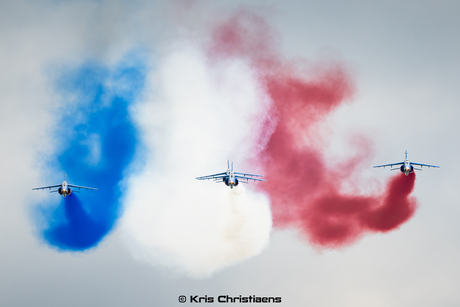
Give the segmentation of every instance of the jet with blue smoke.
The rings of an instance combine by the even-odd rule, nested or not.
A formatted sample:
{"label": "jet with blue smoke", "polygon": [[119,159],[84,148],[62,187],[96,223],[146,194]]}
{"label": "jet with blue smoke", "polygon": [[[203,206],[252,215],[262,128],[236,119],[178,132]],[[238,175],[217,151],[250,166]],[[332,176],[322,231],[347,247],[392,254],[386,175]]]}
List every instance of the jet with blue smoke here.
{"label": "jet with blue smoke", "polygon": [[146,74],[145,64],[137,57],[132,55],[127,57],[113,69],[104,66],[98,63],[87,63],[78,68],[63,73],[58,82],[58,89],[65,100],[70,101],[61,112],[63,114],[57,139],[61,150],[49,163],[54,169],[67,175],[70,183],[81,183],[82,185],[96,187],[98,191],[75,194],[60,199],[60,203],[42,205],[34,212],[41,234],[47,243],[61,250],[76,251],[83,251],[96,246],[113,228],[121,212],[122,179],[134,157],[137,147],[137,132],[129,113],[129,107],[137,101],[144,87]]}

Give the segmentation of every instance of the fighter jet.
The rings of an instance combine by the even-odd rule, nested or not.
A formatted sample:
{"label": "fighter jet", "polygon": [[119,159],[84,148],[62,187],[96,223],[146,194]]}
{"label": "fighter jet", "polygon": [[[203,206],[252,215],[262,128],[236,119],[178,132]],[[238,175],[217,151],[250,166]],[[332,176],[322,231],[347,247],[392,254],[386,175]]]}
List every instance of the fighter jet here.
{"label": "fighter jet", "polygon": [[258,181],[267,181],[263,179],[255,178],[253,177],[262,177],[261,175],[233,172],[233,161],[230,168],[229,160],[228,162],[228,168],[226,172],[205,176],[195,178],[198,180],[212,180],[217,183],[223,182],[232,189],[234,186],[238,186],[240,182],[244,183],[248,183],[249,180]]}
{"label": "fighter jet", "polygon": [[[86,187],[82,186],[73,185],[69,184],[64,180],[61,185],[45,186],[47,187],[34,188],[31,190],[40,190],[49,189],[51,193],[56,192],[64,197],[69,196],[74,192],[81,193],[78,191],[74,191],[70,189],[70,187],[74,188],[90,190],[97,190],[97,188]],[[52,188],[59,188],[56,190],[51,191]]]}
{"label": "fighter jet", "polygon": [[395,163],[382,165],[374,166],[374,168],[378,168],[383,167],[384,169],[387,165],[391,167],[401,165],[401,166],[397,168],[393,168],[390,170],[399,170],[407,176],[415,170],[423,170],[420,168],[415,168],[414,165],[417,166],[423,167],[424,166],[430,168],[439,168],[439,166],[424,164],[412,162],[409,161],[407,157],[407,149],[405,152],[405,160],[402,162]]}

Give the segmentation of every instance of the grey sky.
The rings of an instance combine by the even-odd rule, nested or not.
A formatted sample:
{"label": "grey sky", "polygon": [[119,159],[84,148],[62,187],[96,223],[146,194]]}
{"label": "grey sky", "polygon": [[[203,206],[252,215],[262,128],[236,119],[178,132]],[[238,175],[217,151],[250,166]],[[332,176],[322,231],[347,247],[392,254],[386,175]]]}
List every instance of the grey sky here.
{"label": "grey sky", "polygon": [[[460,76],[460,41],[458,37],[460,4],[455,1],[347,1],[279,1],[250,3],[267,13],[279,36],[286,57],[301,57],[313,61],[326,58],[340,58],[347,64],[355,77],[357,92],[352,102],[340,108],[328,121],[333,128],[331,149],[341,144],[343,137],[355,132],[366,132],[376,145],[372,163],[379,164],[401,161],[406,148],[413,161],[441,165],[441,169],[418,172],[414,194],[420,204],[415,216],[398,230],[386,234],[368,235],[352,246],[340,250],[316,252],[296,232],[274,230],[269,246],[261,255],[218,272],[208,279],[198,280],[183,277],[165,268],[155,267],[136,261],[124,245],[118,230],[107,237],[96,249],[86,253],[59,253],[39,241],[30,220],[30,208],[46,196],[30,190],[45,176],[55,176],[42,168],[41,154],[53,152],[55,145],[46,131],[62,127],[54,127],[55,108],[60,103],[51,85],[52,71],[69,63],[77,64],[94,57],[109,64],[133,46],[144,44],[153,50],[162,48],[171,35],[180,35],[182,30],[171,25],[183,23],[198,28],[207,26],[204,18],[212,13],[217,20],[220,13],[235,7],[231,0],[210,6],[198,1],[183,13],[164,3],[91,1],[24,1],[4,2],[0,6],[0,135],[0,306],[185,306],[177,301],[177,295],[237,295],[283,296],[282,306],[457,306],[460,302],[458,287],[460,283],[460,227],[458,221],[460,206],[458,167]],[[369,165],[362,178],[376,178],[382,182],[391,175],[389,170],[375,170]]]}

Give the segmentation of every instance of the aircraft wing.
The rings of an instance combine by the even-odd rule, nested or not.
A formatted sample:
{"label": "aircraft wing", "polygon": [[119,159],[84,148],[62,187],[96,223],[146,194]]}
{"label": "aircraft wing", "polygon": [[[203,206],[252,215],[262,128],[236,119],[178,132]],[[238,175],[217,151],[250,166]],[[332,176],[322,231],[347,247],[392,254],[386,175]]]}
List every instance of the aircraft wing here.
{"label": "aircraft wing", "polygon": [[262,175],[250,174],[244,173],[234,172],[234,174],[236,174],[246,176],[252,176],[259,177],[263,177]]}
{"label": "aircraft wing", "polygon": [[68,184],[68,187],[79,188],[79,189],[94,190],[98,190],[97,188],[93,188],[89,187],[80,186]]}
{"label": "aircraft wing", "polygon": [[430,168],[439,168],[439,166],[431,165],[424,164],[412,162],[410,162],[411,166],[413,163],[413,165],[417,165],[422,167],[424,166]]}
{"label": "aircraft wing", "polygon": [[[239,175],[235,176],[236,178],[248,181],[248,180],[259,181],[265,181],[267,180],[257,178],[242,176],[237,176]],[[261,177],[263,176],[257,175]]]}
{"label": "aircraft wing", "polygon": [[54,185],[52,186],[48,186],[44,187],[34,188],[31,190],[37,190],[48,189],[60,187],[63,185]]}
{"label": "aircraft wing", "polygon": [[210,175],[200,177],[196,177],[197,180],[208,180],[222,178],[227,176],[227,173],[225,172],[223,173],[221,173]]}
{"label": "aircraft wing", "polygon": [[377,168],[390,166],[390,167],[398,165],[402,165],[405,163],[403,162],[398,162],[400,163],[395,163],[382,165],[374,166],[374,168]]}

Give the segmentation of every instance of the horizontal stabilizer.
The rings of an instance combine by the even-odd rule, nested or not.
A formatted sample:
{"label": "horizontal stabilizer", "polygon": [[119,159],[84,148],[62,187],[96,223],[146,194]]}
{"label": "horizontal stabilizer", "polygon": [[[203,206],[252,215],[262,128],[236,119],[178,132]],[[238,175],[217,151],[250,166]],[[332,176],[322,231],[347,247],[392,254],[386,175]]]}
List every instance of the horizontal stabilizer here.
{"label": "horizontal stabilizer", "polygon": [[411,162],[411,165],[416,165],[422,167],[424,166],[430,168],[440,168],[439,166],[431,165],[424,164],[413,162]]}
{"label": "horizontal stabilizer", "polygon": [[221,173],[223,174],[218,174],[205,176],[197,177],[194,179],[200,180],[204,180],[217,179],[222,178],[227,176],[227,174],[225,173]]}
{"label": "horizontal stabilizer", "polygon": [[54,185],[52,186],[48,186],[44,187],[34,188],[31,190],[37,190],[48,189],[60,187],[63,185]]}
{"label": "horizontal stabilizer", "polygon": [[248,181],[248,180],[259,181],[267,181],[264,179],[255,178],[249,177],[239,176],[235,176],[236,178]]}
{"label": "horizontal stabilizer", "polygon": [[246,176],[252,176],[259,177],[263,177],[262,175],[250,174],[244,173],[234,172],[234,174],[236,174]]}
{"label": "horizontal stabilizer", "polygon": [[405,163],[403,162],[397,162],[399,163],[395,163],[382,165],[373,166],[374,168],[378,168],[382,167],[384,168],[388,166],[391,167],[398,165],[402,165]]}
{"label": "horizontal stabilizer", "polygon": [[79,189],[94,190],[99,190],[96,188],[81,186],[74,185],[68,184],[68,187],[78,188]]}

